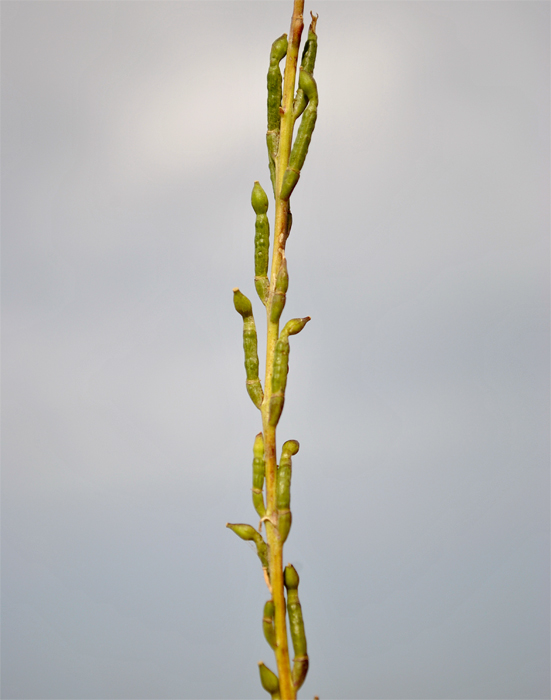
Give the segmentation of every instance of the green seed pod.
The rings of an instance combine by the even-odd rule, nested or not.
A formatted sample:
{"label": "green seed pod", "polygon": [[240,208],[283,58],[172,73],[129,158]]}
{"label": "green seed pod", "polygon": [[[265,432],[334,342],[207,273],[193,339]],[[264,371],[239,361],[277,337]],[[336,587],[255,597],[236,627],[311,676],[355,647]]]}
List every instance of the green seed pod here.
{"label": "green seed pod", "polygon": [[274,355],[274,362],[272,378],[272,393],[274,394],[285,391],[288,371],[289,341],[287,337],[283,335],[277,342]]}
{"label": "green seed pod", "polygon": [[225,526],[235,532],[240,538],[246,541],[254,541],[256,536],[256,535],[260,534],[250,525],[241,523],[234,524],[228,523]]}
{"label": "green seed pod", "polygon": [[276,639],[274,623],[275,606],[273,600],[268,600],[264,606],[263,619],[263,630],[266,640],[271,647],[274,651],[276,647]]}
{"label": "green seed pod", "polygon": [[299,577],[294,567],[290,564],[285,567],[284,574],[284,580],[287,591],[287,608],[292,641],[295,654],[295,663],[293,669],[293,680],[297,689],[304,681],[308,668],[307,644],[305,635],[303,619],[301,606],[298,594]]}
{"label": "green seed pod", "polygon": [[255,439],[253,450],[253,479],[252,498],[254,507],[261,518],[265,517],[265,508],[263,492],[265,473],[264,445],[263,434],[259,433]]}
{"label": "green seed pod", "polygon": [[317,117],[318,97],[316,84],[313,76],[301,68],[299,76],[299,85],[308,99],[308,105],[305,109],[289,159],[289,163],[284,175],[280,196],[284,200],[288,200],[299,179],[301,170],[305,161]]}
{"label": "green seed pod", "polygon": [[256,407],[260,409],[263,399],[263,392],[259,376],[259,364],[257,348],[257,336],[252,307],[250,300],[240,292],[238,288],[234,288],[234,306],[243,318],[243,343],[245,359],[246,378],[246,387],[249,395]]}
{"label": "green seed pod", "polygon": [[311,11],[311,21],[308,32],[308,37],[304,47],[301,64],[304,70],[313,75],[317,51],[317,39],[316,28],[318,16],[315,17]]}
{"label": "green seed pod", "polygon": [[262,564],[263,568],[269,570],[268,561],[268,546],[264,541],[261,534],[250,525],[241,523],[234,524],[228,523],[225,526],[233,531],[242,539],[246,541],[254,541],[257,550],[257,554]]}
{"label": "green seed pod", "polygon": [[261,301],[265,306],[267,300],[269,288],[269,281],[267,276],[269,260],[269,239],[270,235],[269,222],[266,213],[268,209],[268,197],[258,181],[256,181],[253,187],[251,198],[251,203],[256,214],[255,231],[255,287]]}
{"label": "green seed pod", "polygon": [[266,691],[272,695],[275,693],[279,693],[279,681],[277,677],[262,661],[258,663],[259,666],[260,678],[262,686]]}
{"label": "green seed pod", "polygon": [[294,687],[298,690],[303,684],[307,674],[309,666],[309,659],[307,655],[300,657],[296,657],[293,659],[292,676],[293,683]]}
{"label": "green seed pod", "polygon": [[287,50],[287,36],[285,33],[272,44],[270,56],[270,65],[267,76],[267,89],[268,93],[267,108],[267,144],[268,150],[270,175],[275,195],[275,159],[278,155],[280,132],[280,125],[281,117],[280,110],[282,98],[282,75],[279,66],[280,62],[286,54]]}
{"label": "green seed pod", "polygon": [[[312,20],[309,28],[307,41],[305,44],[301,62],[301,66],[304,70],[313,75],[317,51],[317,36],[315,32],[315,28],[317,21],[317,15],[315,18],[311,12]],[[293,105],[293,115],[296,120],[302,114],[307,105],[308,101],[303,89],[299,86]]]}
{"label": "green seed pod", "polygon": [[282,77],[279,64],[287,52],[287,35],[284,34],[273,42],[270,54],[270,65],[267,77],[268,99],[267,107],[268,117],[267,123],[269,131],[280,128],[280,109],[282,97]]}
{"label": "green seed pod", "polygon": [[312,317],[303,317],[305,318],[292,319],[286,323],[282,331],[281,330],[280,338],[289,337],[287,336],[298,334],[305,326]]}
{"label": "green seed pod", "polygon": [[287,336],[282,336],[277,342],[274,355],[274,361],[272,377],[272,394],[270,401],[269,423],[273,428],[277,425],[283,409],[288,370],[289,344]]}
{"label": "green seed pod", "polygon": [[289,279],[286,258],[284,257],[276,279],[275,290],[272,302],[270,317],[271,322],[278,323],[286,302],[286,293],[288,289]]}
{"label": "green seed pod", "polygon": [[298,452],[299,447],[299,443],[293,439],[284,443],[276,478],[276,506],[278,510],[278,530],[281,541],[284,543],[289,535],[292,523],[292,514],[290,510],[290,491],[292,471],[292,462],[291,457]]}
{"label": "green seed pod", "polygon": [[285,510],[280,510],[278,513],[278,531],[281,542],[284,543],[288,537],[291,528],[292,522],[292,515],[291,510],[287,509]]}
{"label": "green seed pod", "polygon": [[295,440],[290,440],[285,442],[282,448],[282,452],[276,478],[276,506],[278,510],[284,511],[290,509],[290,489],[292,469],[292,462],[291,457],[295,455],[299,449],[299,443]]}

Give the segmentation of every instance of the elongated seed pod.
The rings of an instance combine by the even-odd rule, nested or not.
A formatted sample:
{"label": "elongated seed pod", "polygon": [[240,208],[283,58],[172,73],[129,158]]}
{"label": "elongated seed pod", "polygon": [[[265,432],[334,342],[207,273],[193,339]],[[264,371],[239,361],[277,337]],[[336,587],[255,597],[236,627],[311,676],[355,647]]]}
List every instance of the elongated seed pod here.
{"label": "elongated seed pod", "polygon": [[290,510],[290,490],[292,470],[292,462],[291,457],[297,453],[299,449],[299,443],[295,440],[289,440],[284,443],[276,478],[276,507],[278,511],[278,533],[283,544],[286,540],[291,529],[292,519],[292,514]]}
{"label": "elongated seed pod", "polygon": [[269,131],[280,127],[280,109],[282,97],[282,76],[279,64],[287,52],[288,43],[286,34],[284,34],[274,41],[271,48],[270,57],[270,64],[267,77],[268,97],[267,123]]}
{"label": "elongated seed pod", "polygon": [[238,288],[234,288],[234,306],[243,319],[243,343],[245,360],[246,378],[246,387],[249,395],[256,407],[260,409],[263,399],[263,392],[259,376],[259,364],[257,348],[257,336],[252,307],[250,300],[240,292]]}
{"label": "elongated seed pod", "polygon": [[304,70],[313,75],[317,51],[317,40],[316,27],[319,16],[310,12],[311,17],[311,21],[308,32],[308,38],[305,44],[302,57],[301,64]]}
{"label": "elongated seed pod", "polygon": [[285,399],[285,392],[287,380],[289,351],[290,349],[288,336],[296,334],[301,331],[310,319],[309,317],[298,319],[291,319],[284,327],[276,344],[274,355],[274,360],[272,376],[272,395],[270,399],[269,416],[269,424],[273,427],[277,426],[282,413]]}
{"label": "elongated seed pod", "polygon": [[269,221],[266,214],[268,209],[268,197],[260,184],[257,180],[254,184],[251,196],[251,204],[256,214],[255,231],[255,287],[261,301],[265,306],[269,288],[269,281],[267,276],[269,260],[269,240],[270,234]]}
{"label": "elongated seed pod", "polygon": [[290,440],[285,442],[282,448],[282,452],[279,465],[277,470],[276,485],[276,506],[278,510],[285,510],[290,508],[290,489],[292,470],[292,457],[299,451],[299,443],[295,440]]}
{"label": "elongated seed pod", "polygon": [[262,519],[265,515],[266,510],[265,508],[263,492],[265,473],[264,442],[262,431],[256,436],[253,449],[253,479],[252,498],[255,509]]}
{"label": "elongated seed pod", "polygon": [[308,670],[308,664],[307,645],[301,606],[298,594],[299,576],[295,569],[292,565],[288,564],[285,568],[284,573],[284,580],[287,591],[287,608],[292,641],[295,655],[295,661],[292,674],[294,684],[296,688],[300,687],[304,681]]}
{"label": "elongated seed pod", "polygon": [[226,527],[230,529],[238,535],[242,539],[246,541],[254,541],[257,550],[257,554],[261,562],[263,567],[269,571],[268,558],[268,546],[264,541],[261,534],[250,525],[241,523],[233,524],[227,522]]}
{"label": "elongated seed pod", "polygon": [[272,395],[270,399],[269,422],[270,426],[275,427],[279,421],[283,408],[285,396],[285,390],[287,381],[289,349],[289,341],[287,336],[283,336],[277,341],[274,356],[272,379]]}
{"label": "elongated seed pod", "polygon": [[304,112],[290,156],[289,163],[284,175],[280,195],[282,200],[288,200],[299,179],[301,170],[305,161],[317,117],[318,97],[316,82],[311,74],[307,72],[301,66],[299,77],[299,85],[303,90],[308,100],[308,104]]}
{"label": "elongated seed pod", "polygon": [[292,319],[286,323],[280,334],[281,338],[291,336],[299,333],[311,319],[311,317],[305,317],[303,318],[298,318]]}
{"label": "elongated seed pod", "polygon": [[276,639],[274,623],[275,606],[273,600],[270,600],[265,603],[263,614],[263,630],[266,640],[271,647],[274,651],[276,647]]}
{"label": "elongated seed pod", "polygon": [[[302,56],[301,66],[304,70],[313,75],[317,51],[317,37],[315,30],[318,17],[314,17],[313,13],[311,13],[312,20],[308,32],[308,38],[305,44]],[[293,115],[295,120],[302,114],[307,105],[308,101],[303,89],[299,86],[293,105]]]}
{"label": "elongated seed pod", "polygon": [[277,156],[279,148],[280,130],[280,121],[281,119],[280,110],[282,98],[282,76],[279,64],[287,52],[287,35],[284,34],[273,42],[270,54],[270,65],[267,76],[267,89],[268,93],[267,106],[267,136],[266,136],[269,159],[269,166],[271,179],[275,195],[275,160]]}
{"label": "elongated seed pod", "polygon": [[272,695],[275,693],[279,693],[279,681],[275,673],[274,673],[262,662],[257,663],[259,666],[260,678],[262,686],[266,691]]}
{"label": "elongated seed pod", "polygon": [[286,293],[288,289],[289,279],[286,259],[284,256],[276,279],[274,297],[273,295],[270,317],[271,322],[275,323],[279,322],[280,317],[285,305],[286,299]]}

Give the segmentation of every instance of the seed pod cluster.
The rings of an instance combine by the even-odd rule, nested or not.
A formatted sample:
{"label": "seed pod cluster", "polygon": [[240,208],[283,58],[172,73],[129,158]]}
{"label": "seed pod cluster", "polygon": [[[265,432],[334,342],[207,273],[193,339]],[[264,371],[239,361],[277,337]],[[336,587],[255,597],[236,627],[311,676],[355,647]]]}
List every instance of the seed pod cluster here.
{"label": "seed pod cluster", "polygon": [[242,539],[246,541],[253,541],[256,546],[258,556],[264,568],[269,571],[268,556],[268,546],[264,541],[261,534],[250,525],[242,523],[233,524],[227,522],[226,527],[230,529],[238,535]]}
{"label": "seed pod cluster", "polygon": [[[313,76],[317,50],[317,37],[315,30],[318,16],[314,17],[313,13],[311,13],[312,20],[308,32],[308,39],[304,47],[301,63],[301,67]],[[302,114],[307,105],[308,101],[303,89],[299,86],[293,105],[293,115],[296,120]]]}
{"label": "seed pod cluster", "polygon": [[278,466],[276,481],[276,507],[278,511],[278,530],[281,541],[285,542],[288,536],[291,526],[292,520],[292,515],[290,509],[290,491],[292,471],[292,457],[299,451],[299,443],[295,440],[289,440],[283,444],[279,467]]}
{"label": "seed pod cluster", "polygon": [[257,335],[252,308],[252,304],[248,298],[240,292],[239,288],[234,288],[234,306],[243,319],[243,343],[245,360],[246,378],[246,387],[249,395],[256,407],[260,409],[263,399],[263,392],[259,376],[259,364],[257,348]]}
{"label": "seed pod cluster", "polygon": [[267,300],[269,288],[269,281],[267,276],[269,260],[269,240],[270,234],[269,221],[267,216],[268,204],[268,197],[260,184],[257,180],[254,184],[251,197],[251,204],[256,214],[255,231],[255,284],[256,290],[261,301],[265,305]]}
{"label": "seed pod cluster", "polygon": [[299,577],[294,567],[290,563],[285,567],[284,576],[284,580],[287,591],[287,608],[292,641],[295,657],[293,664],[292,675],[294,685],[297,689],[301,687],[307,674],[309,662],[307,652],[307,645],[301,606],[298,594]]}
{"label": "seed pod cluster", "polygon": [[282,200],[288,200],[299,179],[301,170],[305,160],[317,118],[318,96],[316,83],[311,73],[309,73],[301,67],[299,77],[299,85],[308,99],[308,103],[303,115],[289,159],[289,163],[284,175],[280,195]]}
{"label": "seed pod cluster", "polygon": [[262,431],[256,436],[253,448],[253,479],[252,498],[255,509],[262,519],[265,515],[266,511],[264,501],[263,491],[265,474],[264,443]]}
{"label": "seed pod cluster", "polygon": [[278,323],[286,302],[286,293],[288,289],[289,279],[286,259],[284,256],[276,279],[275,290],[272,300],[270,315],[271,322]]}
{"label": "seed pod cluster", "polygon": [[[257,180],[251,193],[251,204],[256,216],[255,223],[254,279],[256,292],[266,308],[268,329],[266,366],[267,390],[266,402],[260,379],[257,334],[251,301],[236,287],[233,291],[234,307],[243,318],[243,340],[247,391],[255,406],[261,410],[263,431],[256,435],[253,447],[252,478],[252,499],[254,508],[261,520],[258,529],[246,523],[226,523],[227,527],[245,541],[254,542],[271,598],[264,605],[262,627],[267,642],[275,653],[278,666],[277,675],[262,662],[258,664],[261,683],[273,700],[290,699],[302,685],[308,670],[308,658],[302,611],[298,595],[299,576],[290,564],[282,572],[281,561],[284,543],[288,537],[292,524],[291,503],[292,457],[300,450],[297,440],[288,440],[283,444],[279,464],[276,464],[276,427],[283,411],[289,365],[290,337],[303,329],[310,317],[292,319],[285,323],[277,338],[289,284],[285,245],[291,230],[292,218],[289,199],[300,177],[316,122],[318,102],[317,86],[313,76],[317,52],[316,17],[311,13],[312,19],[303,51],[296,96],[293,100],[296,65],[303,25],[301,0],[295,0],[289,43],[285,33],[272,43],[267,80],[267,142],[270,176],[276,201],[275,232],[271,279],[268,272],[270,259],[270,227],[268,217],[269,198]],[[285,616],[288,616],[295,657],[290,670]],[[280,62],[290,49],[286,69],[286,82],[283,86]],[[292,133],[297,119],[301,120],[291,149]],[[262,536],[262,522],[266,523],[266,541]],[[282,124],[284,128],[284,140],[280,143]],[[280,184],[280,191],[276,191],[276,179]],[[274,568],[270,577],[270,559]]]}
{"label": "seed pod cluster", "polygon": [[280,121],[281,119],[280,110],[282,98],[282,76],[279,64],[287,52],[287,35],[284,34],[273,42],[270,54],[270,64],[267,76],[267,89],[268,93],[267,106],[267,133],[266,137],[269,159],[269,168],[272,183],[275,195],[275,160],[277,156],[279,148],[280,130]]}

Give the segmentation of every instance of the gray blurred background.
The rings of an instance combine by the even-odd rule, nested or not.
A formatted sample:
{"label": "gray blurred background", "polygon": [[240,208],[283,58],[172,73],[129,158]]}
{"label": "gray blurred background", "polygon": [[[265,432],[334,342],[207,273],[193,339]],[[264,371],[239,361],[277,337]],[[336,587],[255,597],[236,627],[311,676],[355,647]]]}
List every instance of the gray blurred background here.
{"label": "gray blurred background", "polygon": [[[271,42],[289,28],[292,2],[12,2],[2,1],[3,318],[4,324],[3,585],[3,697],[7,699],[252,699],[264,697],[255,662],[275,663],[260,628],[267,593],[255,553],[223,526],[228,521],[257,522],[250,500],[252,445],[260,420],[245,392],[240,319],[232,307],[232,286],[252,296],[254,215],[249,200],[254,179],[269,187],[265,141],[265,79]],[[279,439],[299,439],[292,494],[294,521],[285,556],[298,570],[312,667],[300,697],[351,699],[549,699],[549,2],[310,2],[305,9],[318,12],[320,114],[308,158],[293,198],[294,227],[288,245],[290,287],[285,317],[311,315],[313,321],[292,343],[289,384]]]}

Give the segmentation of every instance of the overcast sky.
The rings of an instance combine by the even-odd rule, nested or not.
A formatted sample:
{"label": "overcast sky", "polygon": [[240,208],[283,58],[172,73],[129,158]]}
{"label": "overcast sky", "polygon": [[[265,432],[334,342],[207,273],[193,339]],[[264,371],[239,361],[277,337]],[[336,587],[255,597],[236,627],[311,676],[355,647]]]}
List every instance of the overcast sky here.
{"label": "overcast sky", "polygon": [[[7,700],[190,700],[262,698],[256,661],[276,667],[260,626],[267,592],[254,551],[224,527],[226,522],[257,522],[250,499],[252,447],[260,418],[245,392],[240,319],[232,307],[233,286],[252,297],[254,217],[249,195],[255,179],[269,185],[265,140],[265,79],[271,42],[289,28],[292,2],[2,1],[3,321],[3,697]],[[287,400],[278,440],[298,439],[302,448],[293,461],[293,526],[284,554],[297,568],[312,667],[300,698],[387,700],[541,700],[549,694],[549,2],[360,2],[307,0],[306,11],[318,12],[318,123],[293,203],[294,224],[287,248],[290,282],[285,318],[310,315],[312,322],[292,342]]]}

